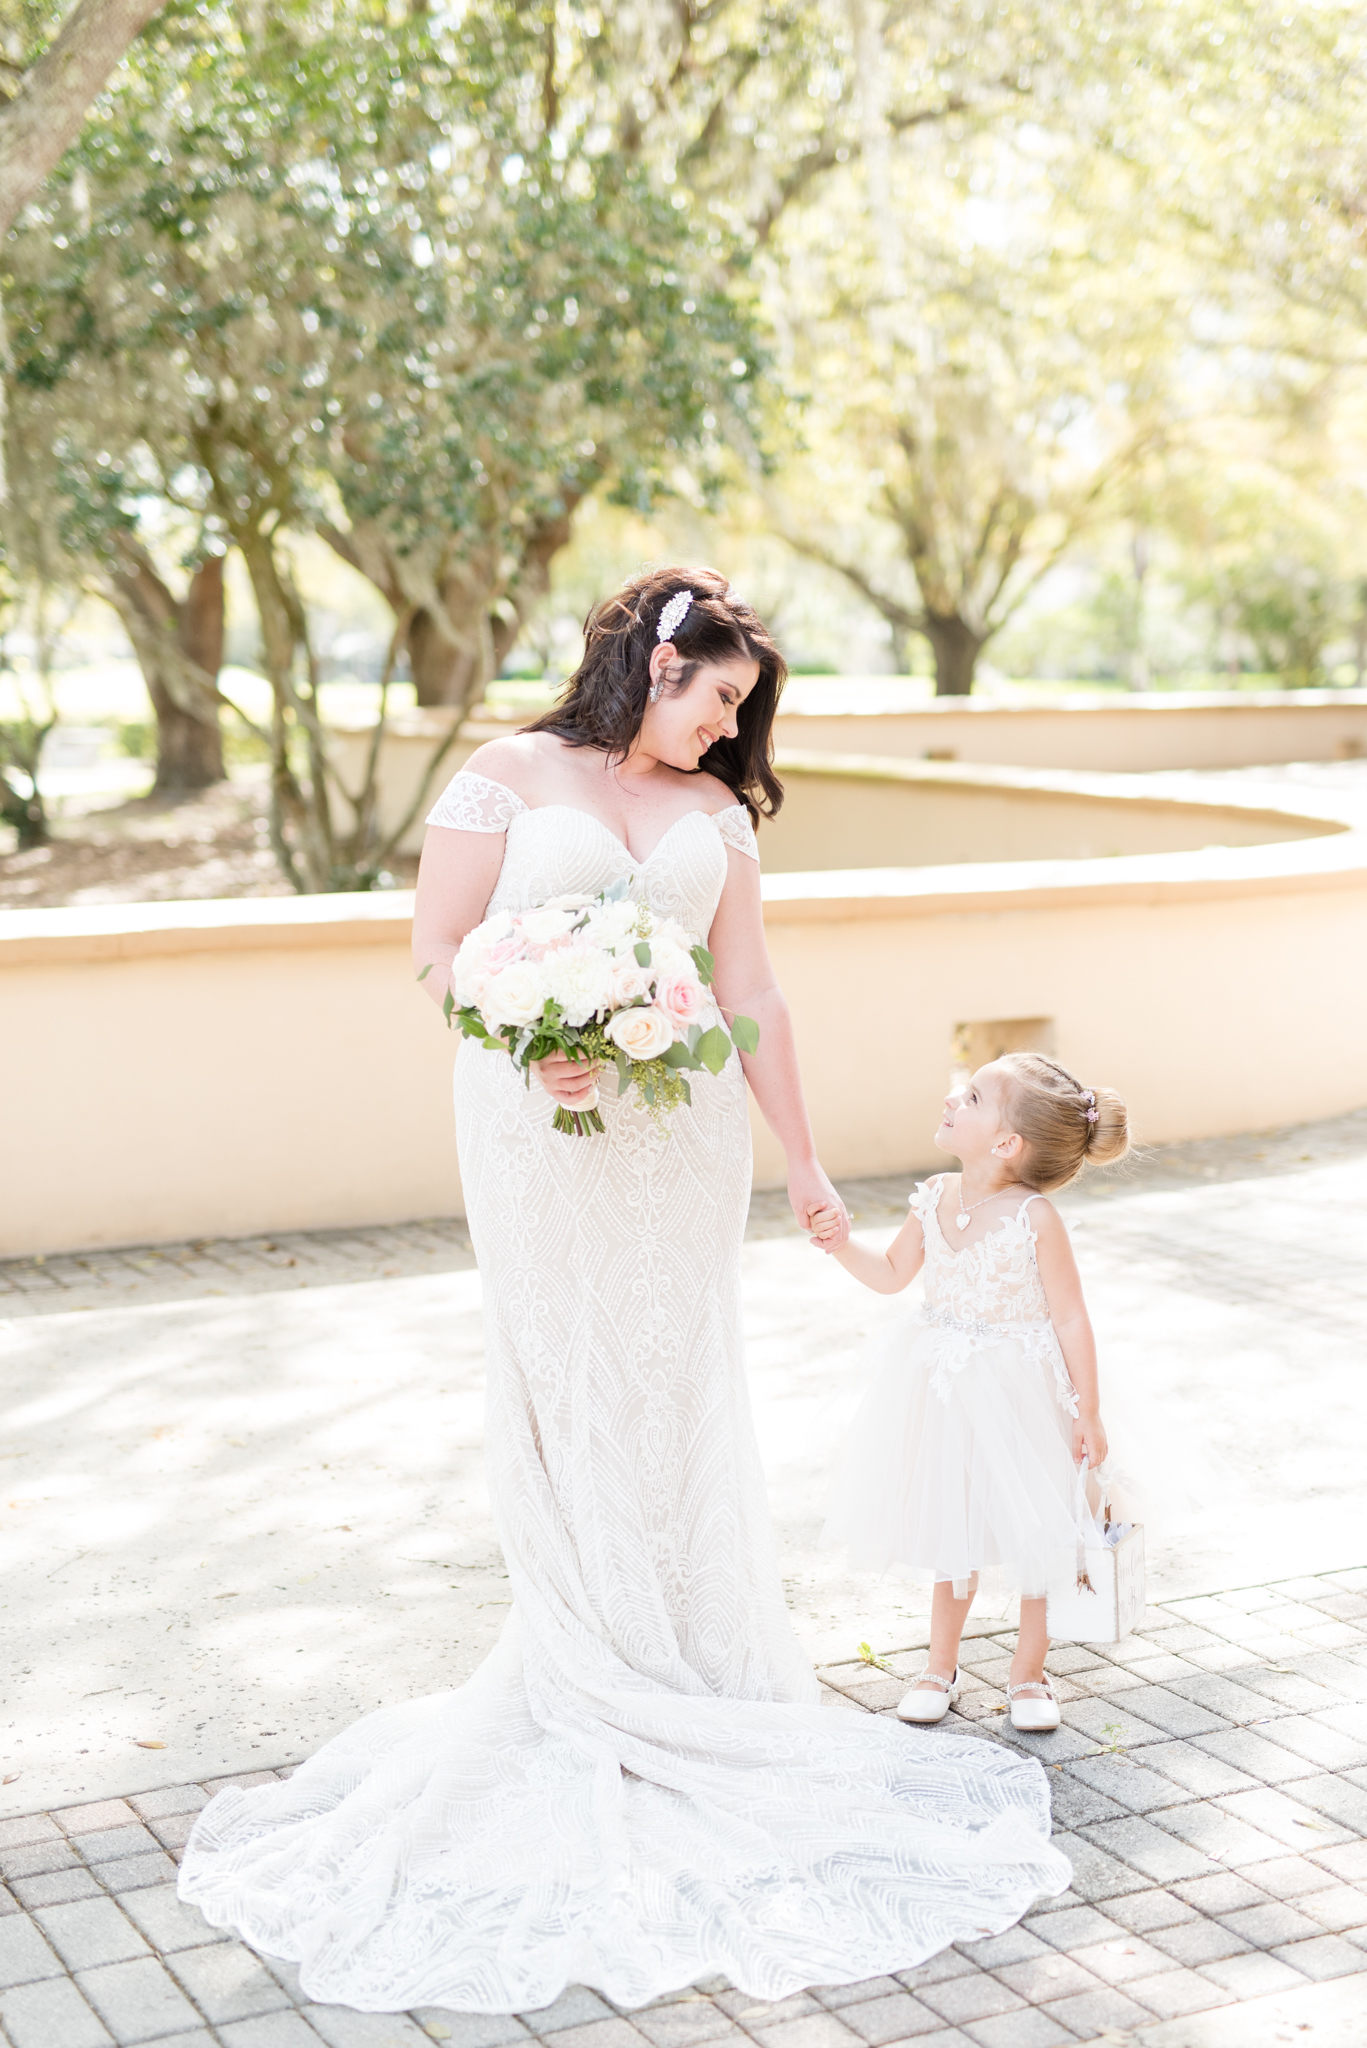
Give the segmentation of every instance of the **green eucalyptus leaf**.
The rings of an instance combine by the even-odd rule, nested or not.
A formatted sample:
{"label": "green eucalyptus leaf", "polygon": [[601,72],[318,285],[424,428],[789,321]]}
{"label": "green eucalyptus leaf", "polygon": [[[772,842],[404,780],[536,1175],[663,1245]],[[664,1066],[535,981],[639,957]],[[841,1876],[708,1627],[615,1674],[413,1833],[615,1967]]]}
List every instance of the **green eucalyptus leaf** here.
{"label": "green eucalyptus leaf", "polygon": [[707,948],[699,944],[691,948],[691,956],[704,986],[711,987],[715,966],[714,957]]}
{"label": "green eucalyptus leaf", "polygon": [[643,940],[636,943],[633,950],[637,963],[643,968],[651,967],[652,959],[650,944]]}
{"label": "green eucalyptus leaf", "polygon": [[730,1037],[738,1050],[751,1055],[757,1051],[760,1037],[759,1027],[753,1019],[742,1015],[736,1015],[732,1021]]}
{"label": "green eucalyptus leaf", "polygon": [[696,1049],[699,1062],[715,1075],[719,1074],[732,1050],[732,1043],[726,1032],[717,1027],[711,1027],[699,1040]]}

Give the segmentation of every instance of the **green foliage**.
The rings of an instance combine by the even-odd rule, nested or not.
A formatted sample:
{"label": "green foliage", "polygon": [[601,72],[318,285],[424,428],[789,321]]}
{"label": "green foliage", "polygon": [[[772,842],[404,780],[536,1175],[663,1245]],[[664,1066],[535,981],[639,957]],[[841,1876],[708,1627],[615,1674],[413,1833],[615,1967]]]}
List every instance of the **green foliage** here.
{"label": "green foliage", "polygon": [[65,449],[72,523],[95,532],[131,516],[139,491],[160,484],[210,513],[230,536],[271,511],[291,521],[328,518],[338,497],[353,523],[379,521],[401,553],[422,549],[433,530],[507,544],[610,472],[622,500],[649,506],[710,409],[744,410],[762,355],[719,270],[641,163],[588,146],[593,109],[562,110],[553,124],[529,117],[529,96],[546,62],[542,13],[507,3],[454,17],[416,11],[400,20],[365,0],[332,9],[297,0],[266,12],[250,39],[230,7],[172,7],[144,38],[126,83],[90,124],[15,251],[12,293],[16,382],[87,416]]}
{"label": "green foliage", "polygon": [[382,589],[397,614],[391,669],[419,612],[468,653],[466,690],[477,694],[516,623],[522,580],[535,584],[580,498],[602,483],[629,505],[651,506],[688,455],[692,488],[714,495],[719,483],[719,421],[745,429],[763,356],[743,295],[642,154],[605,147],[598,92],[562,93],[555,78],[595,80],[574,50],[598,34],[586,19],[566,39],[551,11],[502,0],[477,12],[392,14],[379,0],[286,0],[254,21],[218,0],[181,0],[159,16],[11,247],[9,293],[16,426],[43,455],[70,552],[106,560],[157,499],[189,516],[202,547],[242,549],[261,614],[263,658],[278,699],[272,734],[273,845],[296,888],[368,887],[390,848],[375,835],[374,761],[362,790],[332,790],[353,825],[337,828],[306,616],[277,543],[284,529],[314,527]]}
{"label": "green foliage", "polygon": [[155,753],[155,729],[153,724],[146,720],[120,720],[116,728],[116,738],[120,751],[125,757],[137,760],[151,760]]}

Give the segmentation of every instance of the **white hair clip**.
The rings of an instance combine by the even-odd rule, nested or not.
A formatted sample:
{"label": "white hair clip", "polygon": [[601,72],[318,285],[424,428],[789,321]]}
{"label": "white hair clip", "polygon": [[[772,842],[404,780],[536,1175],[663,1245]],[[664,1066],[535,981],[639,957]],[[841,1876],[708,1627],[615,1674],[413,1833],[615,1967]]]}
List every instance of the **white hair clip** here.
{"label": "white hair clip", "polygon": [[663,644],[671,640],[691,608],[693,601],[693,593],[686,589],[673,596],[662,608],[657,627],[657,643]]}

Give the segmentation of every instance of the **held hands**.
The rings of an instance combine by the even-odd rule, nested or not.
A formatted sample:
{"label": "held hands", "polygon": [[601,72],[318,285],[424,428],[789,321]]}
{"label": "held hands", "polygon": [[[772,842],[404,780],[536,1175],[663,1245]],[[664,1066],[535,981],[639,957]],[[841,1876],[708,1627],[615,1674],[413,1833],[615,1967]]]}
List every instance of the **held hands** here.
{"label": "held hands", "polygon": [[571,1110],[592,1107],[596,1099],[599,1064],[572,1060],[565,1055],[557,1053],[533,1064],[533,1071],[541,1085],[553,1100]]}
{"label": "held hands", "polygon": [[791,1166],[788,1184],[789,1199],[796,1220],[804,1230],[815,1233],[818,1217],[824,1218],[824,1236],[819,1240],[814,1234],[809,1241],[824,1251],[833,1250],[847,1242],[850,1234],[850,1220],[846,1206],[815,1159]]}
{"label": "held hands", "polygon": [[810,1241],[814,1247],[828,1253],[847,1240],[849,1234],[848,1221],[842,1211],[828,1206],[812,1211],[809,1217],[808,1226],[812,1233]]}
{"label": "held hands", "polygon": [[1107,1436],[1099,1412],[1082,1413],[1072,1423],[1072,1455],[1076,1464],[1086,1457],[1089,1473],[1094,1473],[1105,1460],[1108,1450]]}

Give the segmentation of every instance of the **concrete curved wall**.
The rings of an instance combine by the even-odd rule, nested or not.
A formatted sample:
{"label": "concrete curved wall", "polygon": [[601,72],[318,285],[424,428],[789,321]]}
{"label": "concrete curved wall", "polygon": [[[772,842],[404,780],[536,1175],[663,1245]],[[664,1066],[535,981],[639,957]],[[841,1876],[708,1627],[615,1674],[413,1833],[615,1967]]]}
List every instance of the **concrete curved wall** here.
{"label": "concrete curved wall", "polygon": [[1152,693],[1118,696],[1112,701],[1054,705],[1005,706],[971,700],[940,700],[897,711],[859,708],[879,703],[877,692],[851,687],[849,709],[804,711],[803,696],[827,707],[840,690],[836,678],[812,692],[801,678],[791,686],[776,726],[776,745],[784,751],[888,755],[1046,768],[1136,772],[1170,769],[1214,769],[1367,756],[1367,691],[1296,691],[1253,693]]}
{"label": "concrete curved wall", "polygon": [[[1283,842],[1081,859],[766,873],[763,899],[769,945],[792,1008],[816,1135],[827,1168],[843,1175],[904,1171],[927,1163],[956,1026],[985,1020],[1042,1019],[1061,1058],[1125,1093],[1141,1140],[1194,1138],[1328,1115],[1367,1102],[1367,836],[1351,803],[1326,794],[1314,819],[1285,814]],[[450,1100],[453,1041],[413,980],[407,952],[410,895],[156,904],[0,914],[0,1071],[6,1074],[6,1174],[0,1177],[0,1254],[392,1220],[460,1211]],[[762,1185],[782,1180],[779,1148],[756,1121],[756,1175]]]}
{"label": "concrete curved wall", "polygon": [[[780,817],[764,827],[764,863],[772,871],[993,860],[1081,858],[1262,843],[1339,829],[1331,822],[1288,815],[1222,789],[1203,801],[1194,791],[1129,777],[1051,766],[1046,769],[919,761],[905,731],[888,732],[889,719],[782,719],[776,764],[786,787]],[[400,847],[411,854],[421,849],[424,815],[443,786],[483,740],[507,735],[508,725],[469,721],[452,741],[453,713],[421,710],[398,717],[383,741],[378,816],[390,830],[412,807],[434,752],[449,740],[449,749]],[[1002,763],[1032,751],[1034,713],[987,711],[984,742]],[[337,731],[333,752],[347,787],[360,788],[371,728]],[[856,752],[819,744],[800,750],[787,742],[790,730],[806,741],[810,728],[856,741],[887,741]],[[347,806],[333,803],[339,826],[348,823]],[[1180,751],[1169,732],[1165,751]],[[914,724],[920,712],[895,715]],[[1366,701],[1359,707],[1367,734]]]}
{"label": "concrete curved wall", "polygon": [[1338,821],[1298,814],[1211,784],[1205,802],[1149,778],[946,765],[866,756],[779,753],[775,761],[786,791],[782,810],[760,828],[763,866],[773,872],[1099,858],[1274,843],[1332,834],[1345,829]]}

